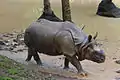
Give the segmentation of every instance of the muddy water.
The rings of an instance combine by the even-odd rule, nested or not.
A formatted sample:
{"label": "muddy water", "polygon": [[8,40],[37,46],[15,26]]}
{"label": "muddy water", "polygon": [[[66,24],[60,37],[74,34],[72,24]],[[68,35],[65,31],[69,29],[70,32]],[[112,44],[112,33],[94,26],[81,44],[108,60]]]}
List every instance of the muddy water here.
{"label": "muddy water", "polygon": [[[33,0],[35,1],[29,0],[10,0],[2,0],[0,3],[0,32],[9,32],[15,30],[23,29],[27,27],[32,21],[37,19],[42,12],[42,0]],[[96,31],[100,33],[100,37],[104,37],[106,35],[110,35],[108,37],[116,39],[117,38],[119,38],[119,36],[115,37],[120,33],[119,31],[120,27],[119,28],[120,24],[119,23],[120,19],[116,19],[110,18],[100,17],[95,15],[97,7],[98,3],[99,5],[100,0],[87,0],[89,1],[81,0],[70,0],[72,1],[71,5],[72,11],[72,18],[75,23],[79,25],[84,24],[86,25],[85,31],[88,33],[94,34],[95,32]],[[53,8],[57,15],[57,16],[61,17],[61,11],[60,0],[51,0],[52,4],[52,8]],[[120,1],[118,0],[114,0],[115,4],[120,7],[119,2],[120,4]]]}
{"label": "muddy water", "polygon": [[33,0],[35,1],[29,0],[24,0],[26,1],[22,0],[16,0],[18,1],[14,0],[2,0],[0,3],[0,32],[9,32],[15,30],[23,29],[28,26],[30,22],[33,22],[31,21],[37,18],[36,14],[37,15],[41,13],[38,13],[36,8],[41,7],[40,2],[41,4],[41,0]]}
{"label": "muddy water", "polygon": [[[82,64],[84,69],[91,74],[89,78],[91,79],[89,80],[114,80],[114,79],[117,75],[115,72],[115,70],[119,69],[120,66],[115,64],[112,58],[116,58],[119,59],[120,57],[119,52],[120,54],[120,49],[118,52],[117,50],[120,46],[120,18],[114,19],[115,18],[110,18],[102,17],[95,15],[97,7],[100,1],[100,0],[77,0],[73,0],[75,1],[71,3],[72,14],[72,18],[75,23],[79,25],[83,24],[86,25],[84,31],[89,34],[95,34],[95,32],[99,32],[99,34],[98,38],[101,40],[105,40],[108,42],[104,42],[104,47],[107,57],[107,59],[105,63],[103,64],[98,64],[91,62],[87,61],[83,61]],[[42,8],[42,4],[41,6],[42,1],[40,0],[16,0],[2,0],[0,3],[0,32],[10,32],[14,30],[24,29],[24,28],[28,27],[28,25],[40,15],[41,11],[41,9],[37,10],[38,8]],[[42,61],[43,59],[44,64],[50,67],[56,67],[61,69],[63,66],[63,62],[62,58],[60,61],[59,57],[50,57],[43,55],[41,55]],[[9,57],[18,61],[24,63],[25,58],[27,54],[27,52],[22,53],[13,55],[7,53],[10,53],[8,52],[2,52],[3,55],[9,56]],[[61,7],[57,0],[51,0],[52,2],[52,7],[55,12],[56,12],[57,16],[61,17]],[[118,0],[114,0],[114,2],[116,5],[120,7],[120,1]],[[67,73],[63,73],[61,72],[52,70],[55,72],[61,73],[66,75],[66,74],[70,75]],[[72,70],[76,71],[76,70],[72,65]],[[32,63],[30,64],[34,64],[34,63]],[[32,65],[34,67],[36,66],[34,65],[34,66]],[[46,59],[47,57],[47,61]],[[57,64],[58,63],[60,64]]]}

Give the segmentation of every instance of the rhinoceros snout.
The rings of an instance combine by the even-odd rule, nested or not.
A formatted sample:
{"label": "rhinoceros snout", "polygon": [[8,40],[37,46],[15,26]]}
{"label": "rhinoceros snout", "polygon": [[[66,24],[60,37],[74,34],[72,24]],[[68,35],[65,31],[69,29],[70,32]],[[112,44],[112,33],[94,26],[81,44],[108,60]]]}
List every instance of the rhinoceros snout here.
{"label": "rhinoceros snout", "polygon": [[105,62],[105,56],[101,57],[97,62],[97,63],[101,63]]}
{"label": "rhinoceros snout", "polygon": [[104,53],[94,51],[96,52],[94,54],[93,52],[92,61],[99,63],[101,63],[105,62],[105,60],[106,58]]}

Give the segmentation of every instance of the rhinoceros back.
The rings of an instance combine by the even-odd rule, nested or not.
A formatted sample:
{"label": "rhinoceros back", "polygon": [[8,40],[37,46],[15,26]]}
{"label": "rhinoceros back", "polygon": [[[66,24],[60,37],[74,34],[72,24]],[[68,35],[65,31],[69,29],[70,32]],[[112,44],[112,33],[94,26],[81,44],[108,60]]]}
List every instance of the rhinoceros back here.
{"label": "rhinoceros back", "polygon": [[[41,19],[41,20],[33,22],[26,30],[25,35],[25,41],[26,45],[30,46],[34,46],[34,47],[39,49],[37,50],[41,49],[41,52],[51,53],[55,51],[55,49],[54,44],[55,46],[53,39],[55,38],[56,34],[60,32],[61,31],[70,31],[71,33],[71,38],[72,36],[75,43],[75,45],[82,43],[86,38],[87,37],[80,28],[78,28],[75,24],[68,21],[64,22],[54,22],[43,19]],[[63,33],[59,34],[62,35],[62,34]]]}

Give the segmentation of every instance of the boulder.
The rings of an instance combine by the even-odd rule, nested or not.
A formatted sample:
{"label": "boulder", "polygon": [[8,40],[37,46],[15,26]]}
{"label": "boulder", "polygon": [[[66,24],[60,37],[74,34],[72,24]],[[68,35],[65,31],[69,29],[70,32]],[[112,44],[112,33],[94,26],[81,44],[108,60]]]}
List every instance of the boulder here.
{"label": "boulder", "polygon": [[118,8],[112,1],[108,2],[102,1],[101,2],[98,7],[97,13],[95,14],[102,16],[110,17],[119,18],[120,16],[120,8]]}

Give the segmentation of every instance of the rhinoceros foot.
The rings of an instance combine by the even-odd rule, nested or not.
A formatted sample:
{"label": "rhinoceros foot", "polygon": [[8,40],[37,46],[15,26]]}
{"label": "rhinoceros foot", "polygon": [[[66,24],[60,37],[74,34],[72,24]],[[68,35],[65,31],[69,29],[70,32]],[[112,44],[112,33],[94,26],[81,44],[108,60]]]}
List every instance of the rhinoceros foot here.
{"label": "rhinoceros foot", "polygon": [[78,76],[79,75],[82,77],[87,77],[88,75],[88,73],[86,71],[82,70],[78,72]]}

